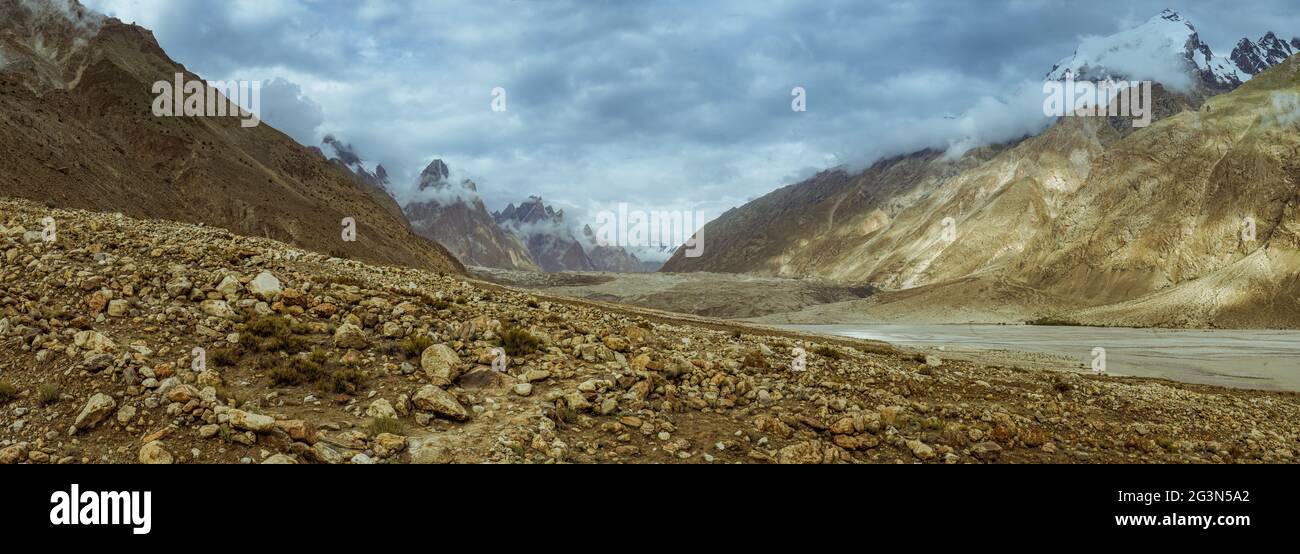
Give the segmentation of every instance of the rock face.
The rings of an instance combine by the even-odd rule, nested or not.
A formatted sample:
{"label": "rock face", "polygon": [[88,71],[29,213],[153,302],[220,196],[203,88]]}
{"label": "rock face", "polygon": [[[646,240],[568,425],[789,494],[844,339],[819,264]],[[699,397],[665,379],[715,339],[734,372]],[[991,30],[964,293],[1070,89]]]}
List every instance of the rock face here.
{"label": "rock face", "polygon": [[646,264],[633,253],[622,247],[615,245],[602,245],[598,242],[595,232],[589,225],[583,227],[584,248],[593,266],[597,271],[627,273],[638,273],[646,271]]}
{"label": "rock face", "polygon": [[[3,185],[4,196],[26,198],[62,207],[98,210],[210,225],[243,234],[277,238],[317,252],[332,252],[357,259],[456,272],[464,268],[436,243],[414,235],[400,214],[393,214],[357,185],[349,174],[265,123],[246,129],[236,117],[152,117],[153,82],[172,82],[177,73],[184,73],[187,81],[200,79],[170,59],[148,30],[99,15],[75,2],[0,1],[0,39],[5,63],[0,75],[0,89],[26,92],[0,94],[0,112],[11,116],[0,121],[0,142],[13,145],[0,160],[0,175],[9,176]],[[349,216],[362,225],[354,241],[341,241],[341,221]],[[42,141],[28,140],[32,131],[41,134]],[[50,94],[61,95],[58,103],[49,102]]]}
{"label": "rock face", "polygon": [[494,214],[494,219],[503,227],[522,239],[531,255],[545,272],[572,271],[595,271],[596,267],[572,232],[565,219],[563,210],[557,211],[545,204],[542,198],[535,196],[517,206],[512,203],[503,210]]}
{"label": "rock face", "polygon": [[416,233],[439,242],[450,250],[466,265],[533,271],[540,270],[530,253],[517,236],[499,225],[488,212],[478,193],[477,185],[470,180],[452,181],[449,168],[440,160],[434,160],[422,173],[413,198],[405,200],[404,211]]}
{"label": "rock face", "polygon": [[1300,48],[1278,39],[1273,32],[1269,32],[1257,41],[1253,42],[1246,38],[1241,39],[1234,49],[1230,57],[1236,66],[1242,73],[1252,76],[1258,75],[1270,68],[1283,62],[1292,55]]}

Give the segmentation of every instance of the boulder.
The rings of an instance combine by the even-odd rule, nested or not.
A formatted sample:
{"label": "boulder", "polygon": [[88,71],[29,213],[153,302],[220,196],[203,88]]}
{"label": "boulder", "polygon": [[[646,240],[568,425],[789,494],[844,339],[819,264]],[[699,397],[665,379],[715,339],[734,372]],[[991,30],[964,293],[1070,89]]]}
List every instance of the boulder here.
{"label": "boulder", "polygon": [[449,393],[434,385],[426,385],[419,390],[411,400],[417,409],[427,411],[446,418],[461,421],[469,419],[469,415],[466,409]]}
{"label": "boulder", "polygon": [[83,430],[92,428],[113,413],[117,405],[116,401],[111,397],[102,393],[97,393],[91,397],[74,422],[74,427],[79,430]]}

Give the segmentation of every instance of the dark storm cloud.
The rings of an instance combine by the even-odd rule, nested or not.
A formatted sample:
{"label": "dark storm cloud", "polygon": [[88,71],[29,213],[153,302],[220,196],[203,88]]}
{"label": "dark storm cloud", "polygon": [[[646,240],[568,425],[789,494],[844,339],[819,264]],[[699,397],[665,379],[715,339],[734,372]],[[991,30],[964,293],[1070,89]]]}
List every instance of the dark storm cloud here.
{"label": "dark storm cloud", "polygon": [[[351,141],[370,161],[383,162],[398,179],[411,179],[435,156],[476,180],[492,208],[536,193],[578,212],[623,201],[660,209],[705,210],[712,216],[818,168],[860,163],[925,147],[960,148],[1022,134],[1040,124],[1029,87],[1088,35],[1106,35],[1138,24],[1167,7],[1182,11],[1221,56],[1240,38],[1273,30],[1288,38],[1300,34],[1300,21],[1290,0],[1252,2],[1247,10],[1230,1],[1180,2],[1151,1],[1081,2],[1022,0],[1002,3],[963,1],[867,2],[859,0],[777,1],[575,1],[561,2],[452,1],[89,0],[93,7],[151,27],[172,56],[207,78],[273,79],[302,88],[275,124],[302,142],[314,144],[327,131]],[[792,113],[790,91],[798,85],[808,91],[808,112]],[[507,90],[508,112],[490,111],[490,91],[497,86]]]}

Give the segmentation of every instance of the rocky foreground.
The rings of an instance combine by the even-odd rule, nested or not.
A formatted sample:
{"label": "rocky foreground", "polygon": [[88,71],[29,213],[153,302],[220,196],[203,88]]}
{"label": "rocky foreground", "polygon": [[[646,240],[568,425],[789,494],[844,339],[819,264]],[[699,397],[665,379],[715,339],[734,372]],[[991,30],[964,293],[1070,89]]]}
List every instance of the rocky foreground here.
{"label": "rocky foreground", "polygon": [[[685,463],[1291,462],[1297,454],[1300,405],[1295,395],[981,366],[895,351],[879,344],[797,336],[702,319],[685,320],[655,312],[544,297],[414,269],[366,265],[210,228],[84,212],[51,210],[23,201],[0,200],[0,463]],[[43,234],[49,216],[56,235]]]}

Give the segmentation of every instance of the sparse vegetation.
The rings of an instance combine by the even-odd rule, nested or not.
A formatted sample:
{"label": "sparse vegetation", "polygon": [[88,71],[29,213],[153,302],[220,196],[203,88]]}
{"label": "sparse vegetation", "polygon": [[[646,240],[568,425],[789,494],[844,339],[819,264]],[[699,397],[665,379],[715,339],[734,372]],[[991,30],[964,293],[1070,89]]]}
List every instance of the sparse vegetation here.
{"label": "sparse vegetation", "polygon": [[520,356],[529,354],[536,352],[541,342],[527,330],[519,327],[503,327],[500,332],[501,343],[508,356]]}
{"label": "sparse vegetation", "polygon": [[6,403],[17,397],[18,391],[14,385],[6,381],[0,381],[0,403]]}
{"label": "sparse vegetation", "polygon": [[405,435],[405,426],[398,418],[392,417],[381,417],[372,419],[367,428],[369,435],[373,437],[384,433],[388,433],[396,435]]}
{"label": "sparse vegetation", "polygon": [[834,360],[840,360],[844,358],[844,354],[834,347],[822,345],[824,346],[818,346],[814,351],[817,355]]}
{"label": "sparse vegetation", "polygon": [[56,383],[44,383],[38,389],[38,398],[41,404],[45,406],[51,405],[58,402],[61,398],[61,389]]}
{"label": "sparse vegetation", "polygon": [[433,341],[430,337],[422,335],[413,335],[405,339],[399,343],[399,351],[409,359],[415,359],[420,357],[424,351],[433,345]]}
{"label": "sparse vegetation", "polygon": [[323,378],[317,381],[317,386],[320,391],[327,393],[348,394],[353,395],[359,391],[364,383],[364,376],[359,371],[353,370],[340,370],[334,372]]}
{"label": "sparse vegetation", "polygon": [[1080,322],[1066,319],[1060,316],[1046,316],[1025,322],[1027,325],[1042,326],[1081,326]]}
{"label": "sparse vegetation", "polygon": [[232,348],[217,348],[211,350],[209,354],[209,359],[219,367],[233,367],[238,363],[239,359],[237,351]]}
{"label": "sparse vegetation", "polygon": [[284,352],[290,354],[295,354],[308,350],[311,346],[307,336],[311,331],[306,325],[290,323],[288,319],[278,316],[263,316],[249,322],[240,336],[240,346],[247,352]]}

